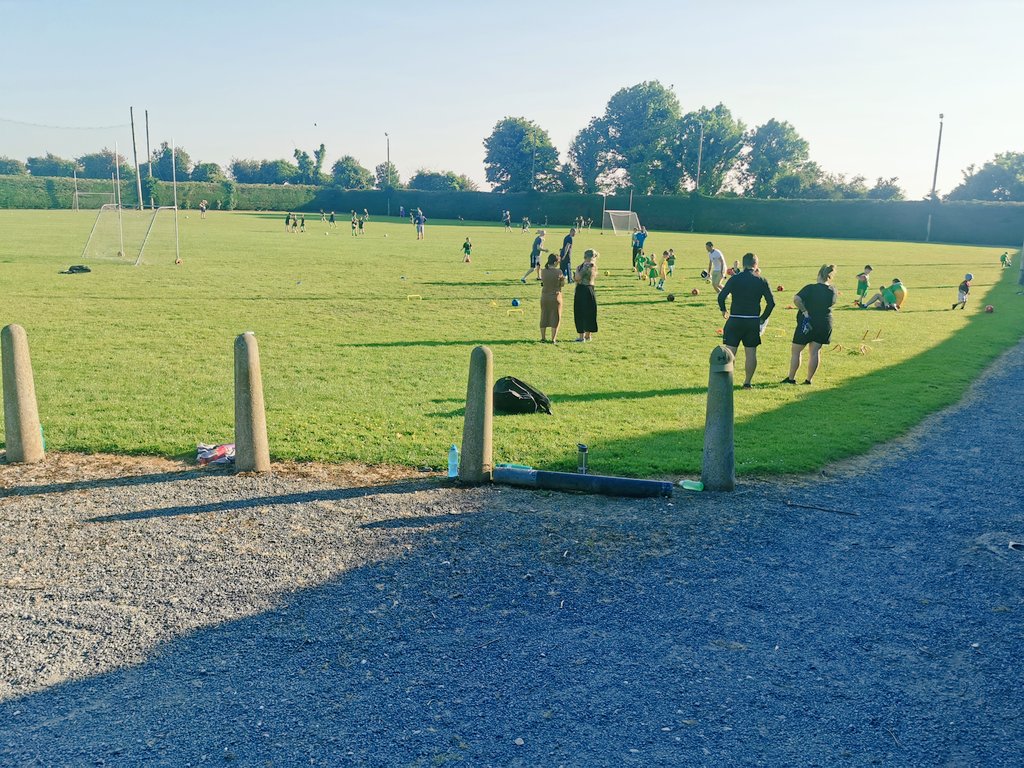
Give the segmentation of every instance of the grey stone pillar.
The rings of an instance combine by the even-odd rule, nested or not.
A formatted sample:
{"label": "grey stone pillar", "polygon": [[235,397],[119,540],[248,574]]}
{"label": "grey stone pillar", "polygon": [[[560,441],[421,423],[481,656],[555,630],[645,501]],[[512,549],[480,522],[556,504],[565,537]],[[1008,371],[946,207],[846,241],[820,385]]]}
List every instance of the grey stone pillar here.
{"label": "grey stone pillar", "polygon": [[702,471],[701,478],[706,491],[732,491],[735,487],[734,422],[734,355],[727,347],[719,345],[711,353],[706,415]]}
{"label": "grey stone pillar", "polygon": [[490,481],[493,468],[492,445],[493,410],[493,354],[487,346],[476,346],[471,353],[462,444],[459,469],[459,480],[464,483],[478,484]]}
{"label": "grey stone pillar", "polygon": [[43,461],[44,451],[27,336],[23,327],[13,324],[5,327],[0,332],[0,347],[2,351],[2,375],[5,429],[6,458],[8,462],[31,463]]}
{"label": "grey stone pillar", "polygon": [[237,471],[266,472],[271,471],[259,353],[255,335],[250,331],[236,337],[234,346],[235,418],[235,466]]}

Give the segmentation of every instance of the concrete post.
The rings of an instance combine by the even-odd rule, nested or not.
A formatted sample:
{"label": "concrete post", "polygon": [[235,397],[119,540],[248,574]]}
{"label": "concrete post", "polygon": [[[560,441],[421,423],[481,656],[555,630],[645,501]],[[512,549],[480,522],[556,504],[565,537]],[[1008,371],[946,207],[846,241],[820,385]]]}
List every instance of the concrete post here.
{"label": "concrete post", "polygon": [[270,463],[259,353],[255,335],[250,331],[236,337],[234,345],[235,417],[235,467],[237,471],[270,472]]}
{"label": "concrete post", "polygon": [[464,483],[478,484],[490,481],[493,469],[492,446],[493,406],[493,354],[487,346],[476,346],[471,353],[462,444],[459,469],[459,480]]}
{"label": "concrete post", "polygon": [[727,347],[719,345],[711,353],[706,415],[702,473],[701,478],[706,491],[732,491],[735,487],[734,422],[734,355]]}
{"label": "concrete post", "polygon": [[31,463],[43,461],[44,451],[34,385],[34,381],[26,332],[20,325],[13,324],[5,327],[0,332],[0,346],[2,357],[2,376],[5,428],[6,457],[8,462]]}

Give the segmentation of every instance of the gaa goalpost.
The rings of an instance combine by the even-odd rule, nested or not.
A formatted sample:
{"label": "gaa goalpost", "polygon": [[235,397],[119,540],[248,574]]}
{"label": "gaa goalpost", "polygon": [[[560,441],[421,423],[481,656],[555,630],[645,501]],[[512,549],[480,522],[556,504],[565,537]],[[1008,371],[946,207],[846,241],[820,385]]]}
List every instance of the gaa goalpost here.
{"label": "gaa goalpost", "polygon": [[605,209],[603,213],[602,229],[610,227],[615,235],[630,235],[636,230],[640,228],[640,222],[637,214],[633,211],[611,210]]}

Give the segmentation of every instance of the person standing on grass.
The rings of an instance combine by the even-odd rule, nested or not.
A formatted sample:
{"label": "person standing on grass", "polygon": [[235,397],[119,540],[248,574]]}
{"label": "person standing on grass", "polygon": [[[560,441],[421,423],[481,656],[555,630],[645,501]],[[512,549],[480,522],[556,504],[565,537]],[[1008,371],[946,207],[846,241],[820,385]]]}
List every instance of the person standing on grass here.
{"label": "person standing on grass", "polygon": [[586,342],[592,340],[592,334],[598,332],[596,295],[594,286],[597,272],[597,261],[599,253],[591,249],[584,251],[584,261],[577,269],[575,274],[574,309],[574,320],[578,335],[576,342]]}
{"label": "person standing on grass", "polygon": [[332,228],[336,228],[336,219],[335,212],[331,211],[329,218],[329,226]]}
{"label": "person standing on grass", "polygon": [[712,286],[716,293],[720,293],[723,289],[723,279],[726,268],[726,263],[725,258],[722,252],[714,246],[713,242],[709,241],[706,244],[706,249],[709,255],[709,263],[707,269]]}
{"label": "person standing on grass", "polygon": [[504,210],[502,220],[506,232],[512,231],[512,227],[511,214],[509,210]]}
{"label": "person standing on grass", "polygon": [[870,265],[866,265],[863,271],[857,275],[857,298],[854,303],[858,306],[862,306],[864,304],[870,284],[870,276],[873,270]]}
{"label": "person standing on grass", "polygon": [[291,212],[287,212],[285,222],[286,232],[290,232],[291,228],[291,220],[292,216]]}
{"label": "person standing on grass", "polygon": [[809,345],[810,349],[806,379],[801,383],[811,385],[814,376],[819,367],[821,348],[829,344],[832,331],[832,308],[838,297],[833,284],[835,265],[822,265],[818,272],[816,283],[806,285],[794,296],[794,303],[798,311],[797,318],[797,326],[793,337],[789,375],[781,382],[787,384],[797,384],[795,377],[801,363],[803,349]]}
{"label": "person standing on grass", "polygon": [[951,306],[951,310],[959,306],[961,310],[964,310],[967,302],[971,286],[970,284],[973,279],[973,274],[967,272],[964,279],[958,287],[958,301]]}
{"label": "person standing on grass", "polygon": [[420,208],[417,208],[413,217],[415,226],[416,228],[417,240],[421,240],[425,239],[425,224],[427,220]]}
{"label": "person standing on grass", "polygon": [[521,283],[525,284],[526,280],[530,273],[536,271],[537,280],[541,279],[540,270],[541,272],[541,260],[540,253],[549,251],[543,245],[546,231],[542,229],[537,231],[537,235],[532,245],[530,256],[530,267],[520,280]]}
{"label": "person standing on grass", "polygon": [[304,214],[300,217],[299,226],[299,232],[304,234],[305,230],[305,219]]}
{"label": "person standing on grass", "polygon": [[559,258],[557,254],[552,253],[548,256],[545,268],[541,271],[540,330],[540,342],[546,342],[546,330],[551,327],[551,343],[557,343],[557,335],[562,316],[563,302],[562,291],[566,283],[566,278],[559,268]]}
{"label": "person standing on grass", "polygon": [[569,284],[573,282],[571,260],[571,254],[573,246],[574,238],[577,232],[577,228],[572,228],[563,240],[559,256],[559,268]]}
{"label": "person standing on grass", "polygon": [[471,263],[472,244],[470,239],[467,235],[462,247],[464,254],[463,263]]}
{"label": "person standing on grass", "polygon": [[[757,366],[757,348],[761,342],[761,335],[775,306],[775,301],[767,280],[759,274],[757,255],[748,252],[742,259],[743,272],[731,277],[718,294],[718,305],[726,321],[723,333],[723,342],[735,356],[741,342],[745,349],[745,379],[742,387],[749,390],[752,386],[752,379]],[[731,311],[726,311],[726,299],[732,296]],[[761,310],[761,299],[765,299],[765,309]],[[724,258],[721,265],[724,270]]]}

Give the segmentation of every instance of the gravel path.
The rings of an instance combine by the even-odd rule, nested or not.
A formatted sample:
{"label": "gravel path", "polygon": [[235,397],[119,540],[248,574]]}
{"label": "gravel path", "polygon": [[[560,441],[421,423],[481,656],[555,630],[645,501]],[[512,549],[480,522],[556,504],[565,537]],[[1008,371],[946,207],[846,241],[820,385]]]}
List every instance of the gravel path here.
{"label": "gravel path", "polygon": [[885,451],[813,478],[743,484],[735,494],[677,494],[673,501],[609,499],[494,488],[444,488],[436,480],[394,476],[371,488],[367,476],[310,477],[288,470],[267,478],[187,471],[166,462],[131,469],[140,476],[122,480],[126,465],[60,457],[40,469],[0,466],[0,765],[378,765],[421,766],[764,765],[1019,766],[1024,735],[1021,659],[1024,646],[1024,554],[1008,544],[1024,541],[1024,423],[1019,410],[1024,344],[1009,352],[960,404]]}

